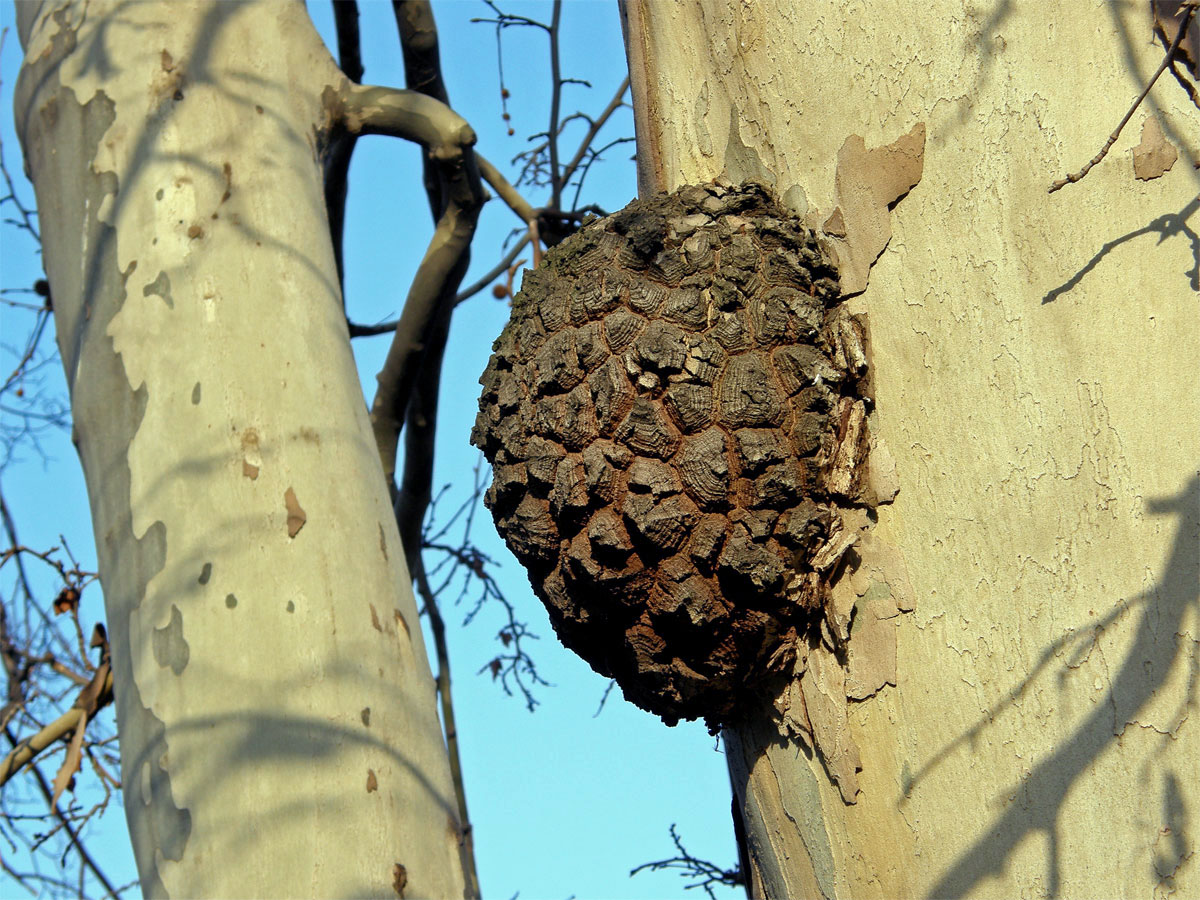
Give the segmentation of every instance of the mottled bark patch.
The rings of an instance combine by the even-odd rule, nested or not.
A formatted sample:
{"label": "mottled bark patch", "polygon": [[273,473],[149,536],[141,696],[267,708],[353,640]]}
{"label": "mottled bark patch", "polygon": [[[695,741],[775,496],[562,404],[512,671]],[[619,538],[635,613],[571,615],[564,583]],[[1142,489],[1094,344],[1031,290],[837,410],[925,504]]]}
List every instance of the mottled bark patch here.
{"label": "mottled bark patch", "polygon": [[473,439],[494,465],[494,480],[486,499],[509,546],[525,566],[562,639],[601,673],[616,678],[628,699],[668,721],[704,717],[714,726],[734,719],[739,706],[773,675],[790,676],[809,642],[819,640],[832,580],[846,547],[836,507],[865,502],[866,412],[870,405],[863,324],[842,308],[835,265],[814,234],[754,183],[738,187],[696,186],[634,202],[615,215],[591,224],[549,252],[541,268],[528,273],[481,383],[484,389]]}
{"label": "mottled bark patch", "polygon": [[183,634],[183,621],[182,614],[176,605],[171,605],[171,618],[166,626],[154,629],[152,633],[152,646],[155,659],[161,667],[169,667],[176,676],[180,675],[186,667],[190,656],[190,648]]}

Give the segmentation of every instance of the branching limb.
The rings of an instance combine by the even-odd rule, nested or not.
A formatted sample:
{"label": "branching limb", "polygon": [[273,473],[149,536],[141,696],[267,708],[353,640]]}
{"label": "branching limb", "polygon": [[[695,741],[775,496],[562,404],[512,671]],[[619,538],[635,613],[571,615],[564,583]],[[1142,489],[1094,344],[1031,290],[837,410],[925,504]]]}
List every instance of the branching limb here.
{"label": "branching limb", "polygon": [[448,303],[453,304],[454,290],[444,291],[448,282],[459,267],[459,262],[473,235],[479,206],[464,208],[453,202],[441,216],[429,248],[414,278],[383,367],[377,377],[378,388],[372,407],[372,423],[385,474],[390,486],[393,482],[399,433],[427,345],[428,336],[445,294],[449,293]]}
{"label": "branching limb", "polygon": [[[435,449],[436,424],[442,363],[458,287],[469,265],[471,232],[456,249],[456,257],[438,287],[435,313],[427,325],[425,347],[405,412],[407,429],[404,473],[394,509],[410,572],[414,575],[429,618],[437,660],[437,681],[444,731],[457,802],[468,896],[479,896],[479,886],[457,736],[457,729],[451,687],[451,670],[445,630],[437,599],[429,587],[421,554],[421,534],[424,517],[430,503]],[[450,99],[441,72],[436,23],[428,0],[394,0],[393,7],[401,41],[407,86],[448,105]],[[456,188],[453,171],[440,164],[428,146],[423,158],[424,183],[431,212],[440,224],[463,200]],[[483,201],[483,190],[475,170],[470,200],[476,216]],[[478,162],[473,156],[467,160],[473,167]]]}
{"label": "branching limb", "polygon": [[[101,627],[97,625],[97,635],[92,643],[102,650],[102,661],[89,682],[83,687],[71,708],[28,738],[14,743],[13,749],[0,762],[0,787],[18,771],[33,760],[42,752],[56,742],[75,732],[101,709],[113,701],[113,679],[108,657],[108,646]],[[57,787],[51,798],[55,804],[61,791]],[[70,758],[63,768],[65,772],[71,762]],[[75,766],[66,778],[74,773]],[[75,756],[81,752],[76,748]]]}
{"label": "branching limb", "polygon": [[[454,301],[456,306],[464,302],[491,285],[501,276],[509,272],[515,260],[527,246],[530,239],[526,232],[490,271],[469,286],[462,288],[457,294]],[[399,320],[393,320],[369,326],[348,321],[350,338],[373,336],[393,332],[396,328]]]}
{"label": "branching limb", "polygon": [[436,166],[444,204],[431,242],[415,275],[383,368],[378,376],[378,388],[371,410],[372,423],[387,483],[393,489],[398,438],[425,350],[427,337],[442,301],[452,302],[458,283],[452,279],[473,236],[482,199],[482,188],[472,149],[476,135],[463,118],[437,99],[412,91],[354,85],[347,82],[338,96],[325,98],[339,120],[352,132],[386,134],[421,142],[432,165]]}
{"label": "branching limb", "polygon": [[[31,767],[31,772],[40,791],[52,808],[71,844],[79,854],[84,867],[96,878],[111,897],[118,897],[125,889],[114,886],[100,866],[85,847],[77,829],[53,801],[53,790],[36,764]],[[14,735],[5,728],[5,734],[10,744],[14,746],[18,743]]]}
{"label": "branching limb", "polygon": [[338,119],[350,130],[359,134],[378,134],[402,138],[421,144],[435,160],[447,163],[462,160],[476,141],[476,134],[467,121],[441,101],[415,91],[378,86],[357,85],[347,82],[340,93],[335,94],[327,88],[326,103]]}
{"label": "branching limb", "polygon": [[477,154],[477,159],[481,175],[488,185],[494,189],[506,205],[526,224],[536,218],[537,212],[520,194],[517,190],[499,171],[496,167],[483,157]]}
{"label": "branching limb", "polygon": [[1079,182],[1096,165],[1105,157],[1125,126],[1149,93],[1160,76],[1170,65],[1184,36],[1187,32],[1200,0],[1186,0],[1181,6],[1183,16],[1177,34],[1167,50],[1163,60],[1143,91],[1134,102],[1110,136],[1102,148],[1078,173],[1070,174],[1052,183],[1047,192],[1054,193],[1069,184]]}
{"label": "branching limb", "polygon": [[[348,130],[340,130],[332,137],[325,161],[325,199],[339,283],[344,289],[344,253],[343,240],[348,171],[357,136]],[[332,4],[337,35],[339,63],[342,72],[351,82],[360,83],[363,76],[358,19],[359,15],[356,0],[334,0]]]}

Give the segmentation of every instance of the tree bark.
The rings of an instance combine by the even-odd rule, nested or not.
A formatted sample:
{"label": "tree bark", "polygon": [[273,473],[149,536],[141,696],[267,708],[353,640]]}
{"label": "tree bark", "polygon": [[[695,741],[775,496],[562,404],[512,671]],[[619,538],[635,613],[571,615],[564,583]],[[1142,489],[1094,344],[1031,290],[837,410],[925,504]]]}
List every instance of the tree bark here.
{"label": "tree bark", "polygon": [[[766,181],[792,208],[818,225],[831,221],[839,154],[852,135],[880,147],[923,123],[928,136],[921,182],[893,210],[891,240],[860,299],[870,323],[875,402],[871,428],[894,455],[900,495],[879,510],[874,545],[898,551],[912,579],[916,613],[897,617],[897,684],[848,707],[848,729],[861,752],[860,794],[848,805],[809,746],[780,739],[767,718],[726,732],[726,748],[750,843],[753,894],[760,897],[1159,896],[1200,892],[1200,858],[1189,822],[1200,803],[1200,749],[1195,720],[1200,486],[1194,449],[1200,414],[1194,363],[1200,350],[1195,109],[1175,79],[1161,80],[1106,160],[1081,182],[1049,196],[1046,188],[1093,157],[1163,58],[1142,4],[1067,6],[962,3],[878,3],[853,16],[837,4],[712,0],[681,4],[626,0],[624,9],[644,192],[717,179]],[[1146,119],[1157,119],[1181,158],[1161,177],[1138,181],[1129,158]]]}
{"label": "tree bark", "polygon": [[125,803],[143,890],[147,896],[464,896],[461,833],[416,606],[349,344],[323,200],[321,158],[334,95],[348,96],[347,86],[298,2],[71,3],[18,4],[20,35],[27,54],[16,98],[17,123],[37,196],[61,353],[71,391],[76,440],[85,470],[111,636]]}

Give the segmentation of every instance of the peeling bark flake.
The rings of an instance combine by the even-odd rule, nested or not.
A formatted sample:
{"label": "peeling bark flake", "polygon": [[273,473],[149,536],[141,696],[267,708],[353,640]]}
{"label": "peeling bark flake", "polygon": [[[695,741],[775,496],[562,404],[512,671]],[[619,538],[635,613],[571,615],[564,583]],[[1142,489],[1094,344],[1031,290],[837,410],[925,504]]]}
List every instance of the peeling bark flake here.
{"label": "peeling bark flake", "polygon": [[398,609],[394,611],[394,617],[398,627],[397,631],[398,635],[402,632],[405,638],[409,638],[410,632],[408,625],[401,612]]}
{"label": "peeling bark flake", "polygon": [[290,486],[284,496],[287,513],[287,529],[289,538],[294,538],[306,523],[307,517],[305,512],[300,505],[293,490]]}
{"label": "peeling bark flake", "polygon": [[397,896],[403,900],[408,879],[406,867],[399,863],[393,865],[393,881],[392,886]]}
{"label": "peeling bark flake", "polygon": [[807,712],[811,721],[814,742],[830,776],[837,785],[844,803],[854,804],[859,788],[857,774],[862,768],[859,752],[849,732],[846,697],[845,672],[835,656],[822,645],[818,645],[809,655],[807,669],[801,679],[801,687]]}
{"label": "peeling bark flake", "polygon": [[919,122],[907,133],[890,144],[868,150],[863,137],[856,135],[848,137],[839,151],[835,180],[836,209],[826,222],[835,230],[828,231],[837,250],[841,288],[845,295],[858,294],[867,288],[868,271],[886,247],[891,237],[890,208],[919,182],[923,171],[923,156],[926,132],[924,123]]}
{"label": "peeling bark flake", "polygon": [[376,610],[373,603],[369,603],[372,627],[376,630],[382,633],[383,630]]}
{"label": "peeling bark flake", "polygon": [[1166,138],[1156,116],[1149,115],[1143,125],[1140,143],[1133,148],[1132,155],[1134,174],[1138,180],[1146,181],[1158,178],[1170,170],[1178,158],[1178,151]]}
{"label": "peeling bark flake", "polygon": [[875,694],[887,684],[896,685],[897,635],[896,606],[887,585],[875,581],[858,603],[850,639],[847,643],[848,662],[846,678],[846,693],[851,700],[862,700]]}
{"label": "peeling bark flake", "polygon": [[378,788],[377,778],[373,770],[368,769],[366,784],[367,793],[374,793]]}

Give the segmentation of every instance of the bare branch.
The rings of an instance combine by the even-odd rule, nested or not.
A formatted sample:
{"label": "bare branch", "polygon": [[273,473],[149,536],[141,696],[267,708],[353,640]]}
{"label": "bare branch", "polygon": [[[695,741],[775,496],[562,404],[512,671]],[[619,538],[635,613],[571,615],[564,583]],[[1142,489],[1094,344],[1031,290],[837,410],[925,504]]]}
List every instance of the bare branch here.
{"label": "bare branch", "polygon": [[627,75],[607,106],[595,120],[591,120],[589,128],[581,142],[576,154],[563,171],[562,180],[564,187],[569,181],[591,147],[592,142],[598,133],[617,110],[626,105],[622,100],[629,87],[631,78]]}
{"label": "bare branch", "polygon": [[1143,91],[1134,102],[1101,149],[1078,173],[1070,174],[1061,179],[1053,181],[1047,193],[1054,193],[1068,184],[1080,181],[1096,165],[1105,157],[1125,126],[1146,97],[1160,76],[1170,65],[1197,9],[1197,0],[1187,0],[1181,7],[1184,11],[1183,18],[1174,40],[1167,50],[1163,60]]}
{"label": "bare branch", "polygon": [[339,119],[352,131],[399,136],[422,143],[429,160],[438,167],[444,205],[431,243],[414,277],[384,365],[378,376],[379,387],[371,409],[372,424],[387,482],[393,491],[398,437],[426,348],[425,340],[441,304],[452,302],[457,284],[453,279],[473,235],[482,199],[482,189],[472,147],[476,137],[469,124],[441,101],[414,91],[346,84],[339,96],[326,98],[339,114]]}
{"label": "bare branch", "polygon": [[[103,629],[97,626],[97,639],[93,643],[102,650],[102,663],[97,669],[93,678],[83,687],[71,708],[31,737],[15,743],[12,750],[0,763],[0,785],[4,784],[19,770],[52,744],[74,732],[99,710],[113,701],[113,680],[108,658],[107,642],[103,635]],[[56,804],[61,790],[57,786],[52,798],[52,803]],[[75,741],[77,747],[81,746],[82,734]]]}
{"label": "bare branch", "polygon": [[[325,200],[339,283],[343,290],[344,305],[344,252],[343,241],[348,171],[357,136],[347,130],[339,130],[332,137],[325,161]],[[333,0],[332,4],[338,43],[339,65],[344,75],[353,83],[360,83],[363,76],[358,19],[358,8],[356,0]]]}
{"label": "bare branch", "polygon": [[744,875],[740,867],[726,870],[709,861],[696,858],[685,849],[677,832],[676,825],[672,824],[669,829],[671,837],[679,855],[671,858],[639,865],[630,872],[631,877],[644,870],[655,871],[673,868],[681,870],[681,877],[699,879],[690,884],[686,885],[685,889],[701,888],[714,900],[715,896],[711,886],[717,884],[731,886],[739,886],[745,883]]}
{"label": "bare branch", "polygon": [[[473,172],[471,206],[474,211],[471,232],[460,238],[455,257],[437,288],[436,309],[424,337],[425,348],[405,411],[407,429],[404,473],[394,509],[407,560],[428,613],[437,657],[437,679],[443,726],[457,802],[468,896],[478,896],[479,890],[472,835],[457,738],[457,729],[451,687],[451,670],[445,630],[436,598],[429,589],[420,549],[421,524],[430,503],[442,362],[457,290],[470,262],[470,241],[483,194],[474,157],[467,158]],[[393,7],[400,36],[407,86],[446,104],[450,103],[441,70],[436,23],[428,0],[395,0]],[[463,201],[460,190],[456,190],[454,172],[440,163],[428,148],[423,156],[424,183],[431,212],[440,225]]]}
{"label": "bare branch", "polygon": [[[455,305],[461,304],[489,286],[498,278],[509,270],[513,263],[531,240],[527,231],[495,266],[475,282],[459,291],[455,298]],[[392,332],[397,328],[398,320],[393,320],[370,326],[348,321],[350,338],[374,336]]]}
{"label": "bare branch", "polygon": [[559,115],[563,82],[561,74],[559,47],[559,35],[562,5],[561,0],[554,0],[551,24],[549,30],[550,56],[552,83],[550,121],[548,131],[551,183],[552,192],[550,206],[556,209],[561,207],[561,193],[565,180],[560,175],[557,140],[559,132]]}
{"label": "bare branch", "polygon": [[471,285],[461,290],[456,298],[456,304],[461,303],[488,286],[512,267],[517,257],[530,241],[530,236],[527,231],[495,266]]}
{"label": "bare branch", "polygon": [[495,166],[478,153],[476,157],[481,175],[489,186],[493,188],[504,202],[521,220],[527,224],[536,218],[536,211],[520,194],[512,184],[508,182]]}
{"label": "bare branch", "polygon": [[[67,834],[71,844],[79,854],[85,868],[93,874],[110,896],[117,897],[127,888],[116,888],[86,848],[78,832],[58,806],[52,803],[53,814],[59,819],[63,829]],[[50,802],[53,796],[52,790],[45,777],[35,764],[30,768],[41,794]],[[5,729],[5,734],[11,745],[17,743],[12,733]],[[89,817],[97,811],[93,810]]]}

